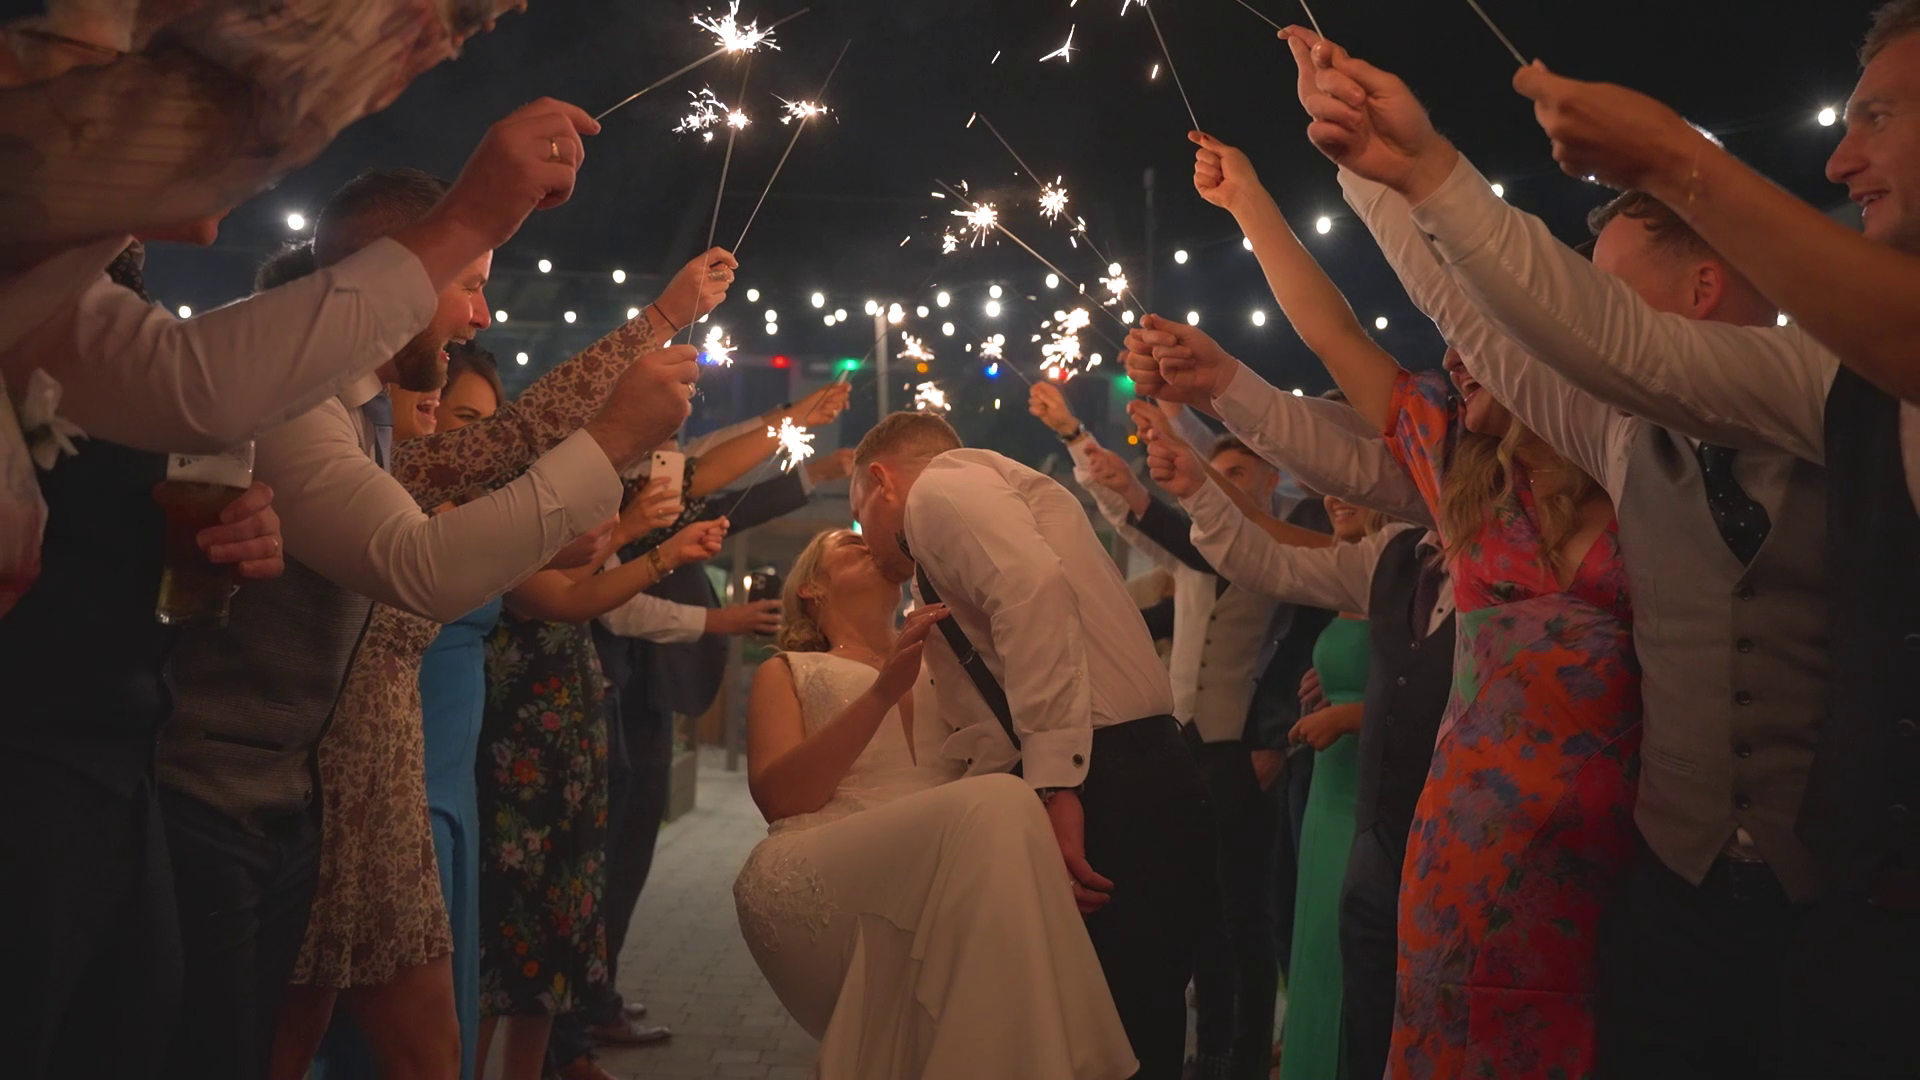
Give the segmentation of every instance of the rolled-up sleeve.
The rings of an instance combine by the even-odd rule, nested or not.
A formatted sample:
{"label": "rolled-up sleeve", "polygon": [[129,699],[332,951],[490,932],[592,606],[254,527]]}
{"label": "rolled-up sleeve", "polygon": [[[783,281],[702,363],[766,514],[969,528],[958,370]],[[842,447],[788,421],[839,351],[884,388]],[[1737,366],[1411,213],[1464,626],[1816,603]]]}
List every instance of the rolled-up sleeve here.
{"label": "rolled-up sleeve", "polygon": [[532,575],[565,544],[619,511],[620,480],[598,444],[585,432],[569,437],[534,463],[524,475],[489,495],[443,514],[427,516],[405,489],[364,454],[345,406],[334,400],[265,434],[257,443],[255,476],[274,487],[287,553],[323,576],[381,602],[448,623]]}
{"label": "rolled-up sleeve", "polygon": [[[60,413],[91,436],[158,452],[212,453],[244,441],[292,417],[300,416],[391,359],[432,317],[438,297],[417,257],[390,238],[305,278],[185,320],[101,276],[14,350],[62,384]],[[9,361],[10,376],[19,378],[18,361]]]}

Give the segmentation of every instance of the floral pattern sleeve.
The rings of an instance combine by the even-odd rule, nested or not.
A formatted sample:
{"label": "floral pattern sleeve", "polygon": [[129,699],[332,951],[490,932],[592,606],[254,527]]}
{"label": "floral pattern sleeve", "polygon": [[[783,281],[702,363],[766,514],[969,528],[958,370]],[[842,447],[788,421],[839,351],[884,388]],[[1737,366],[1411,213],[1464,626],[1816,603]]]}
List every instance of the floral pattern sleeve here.
{"label": "floral pattern sleeve", "polygon": [[1447,457],[1455,440],[1460,417],[1445,371],[1416,372],[1401,371],[1395,386],[1389,421],[1383,435],[1392,454],[1408,472],[1437,521],[1439,517],[1440,498]]}
{"label": "floral pattern sleeve", "polygon": [[642,313],[549,372],[528,387],[515,402],[504,404],[495,415],[452,432],[419,437],[394,444],[391,473],[425,510],[477,496],[518,476],[546,451],[581,428],[602,407],[620,376],[641,356],[660,347],[649,319]]}

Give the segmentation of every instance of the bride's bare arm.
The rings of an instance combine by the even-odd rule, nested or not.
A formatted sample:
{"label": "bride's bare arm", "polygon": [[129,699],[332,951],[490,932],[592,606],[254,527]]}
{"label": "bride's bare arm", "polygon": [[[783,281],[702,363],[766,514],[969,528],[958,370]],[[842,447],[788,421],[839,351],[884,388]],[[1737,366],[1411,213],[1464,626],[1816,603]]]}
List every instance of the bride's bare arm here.
{"label": "bride's bare arm", "polygon": [[911,688],[918,675],[926,634],[947,611],[942,605],[916,610],[908,619],[876,681],[828,723],[807,735],[790,665],[779,655],[759,666],[748,701],[748,774],[750,792],[768,822],[819,810],[828,802],[888,713]]}

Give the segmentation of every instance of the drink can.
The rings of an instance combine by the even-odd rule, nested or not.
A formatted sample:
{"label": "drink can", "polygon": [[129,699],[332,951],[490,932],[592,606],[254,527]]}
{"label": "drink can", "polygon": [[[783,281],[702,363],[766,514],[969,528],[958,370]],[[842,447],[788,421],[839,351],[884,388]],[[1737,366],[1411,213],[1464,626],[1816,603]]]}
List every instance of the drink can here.
{"label": "drink can", "polygon": [[154,498],[166,516],[166,548],[155,618],[166,626],[196,623],[225,626],[234,585],[232,565],[214,565],[198,544],[198,533],[220,523],[221,513],[251,487],[254,461],[254,443],[248,442],[218,455],[170,455],[166,479],[154,489]]}

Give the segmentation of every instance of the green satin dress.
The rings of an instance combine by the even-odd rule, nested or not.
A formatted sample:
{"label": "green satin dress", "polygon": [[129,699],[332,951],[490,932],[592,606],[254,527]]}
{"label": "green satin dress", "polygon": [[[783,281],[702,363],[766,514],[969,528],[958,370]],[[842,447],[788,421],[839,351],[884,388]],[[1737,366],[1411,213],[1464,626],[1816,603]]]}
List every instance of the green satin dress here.
{"label": "green satin dress", "polygon": [[[1343,978],[1339,933],[1340,898],[1354,832],[1358,774],[1358,736],[1350,733],[1316,754],[1302,831],[1281,1069],[1281,1080],[1346,1080],[1342,1027]],[[1357,704],[1363,701],[1370,663],[1369,623],[1362,619],[1334,618],[1314,645],[1313,662],[1329,704]]]}

